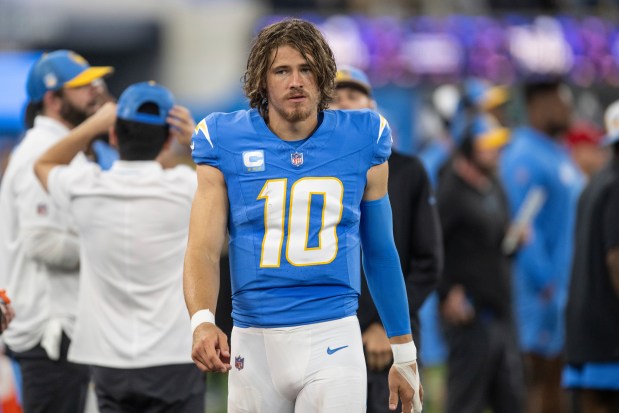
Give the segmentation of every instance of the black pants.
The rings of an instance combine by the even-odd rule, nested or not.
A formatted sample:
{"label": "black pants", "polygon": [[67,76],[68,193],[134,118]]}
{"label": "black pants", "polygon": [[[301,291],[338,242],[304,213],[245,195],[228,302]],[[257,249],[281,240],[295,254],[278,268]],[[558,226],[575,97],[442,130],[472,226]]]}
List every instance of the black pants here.
{"label": "black pants", "polygon": [[203,413],[205,408],[205,377],[194,364],[180,364],[145,368],[125,369],[120,369],[101,367],[92,367],[92,373],[100,413]]}
{"label": "black pants", "polygon": [[63,333],[59,360],[55,361],[49,359],[44,349],[39,345],[30,350],[23,352],[16,352],[10,351],[10,355],[18,362],[21,370],[23,385],[23,407],[24,413],[83,413],[85,405],[88,384],[90,378],[88,367],[68,362],[67,353],[70,342],[69,338]]}
{"label": "black pants", "polygon": [[445,337],[449,349],[448,353],[447,413],[481,413],[486,407],[490,407],[494,413],[522,413],[524,386],[522,365],[514,327],[512,321],[500,320],[490,317],[477,317],[472,323],[464,326],[444,325]]}
{"label": "black pants", "polygon": [[367,370],[367,382],[368,386],[367,391],[367,413],[383,413],[388,411],[389,401],[388,375],[389,369],[379,372]]}

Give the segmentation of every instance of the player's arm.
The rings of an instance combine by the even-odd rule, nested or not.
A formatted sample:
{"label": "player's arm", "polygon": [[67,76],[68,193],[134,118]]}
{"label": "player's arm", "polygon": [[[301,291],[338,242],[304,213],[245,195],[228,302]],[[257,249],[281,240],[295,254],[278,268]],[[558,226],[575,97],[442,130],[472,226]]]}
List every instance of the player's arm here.
{"label": "player's arm", "polygon": [[29,258],[44,264],[49,267],[61,270],[74,271],[79,268],[79,238],[75,233],[63,229],[47,227],[30,227],[22,230],[23,243],[26,256]]}
{"label": "player's arm", "polygon": [[[23,210],[22,220],[29,223],[22,231],[24,246],[27,256],[48,266],[68,270],[75,270],[79,265],[79,244],[77,235],[65,228],[59,228],[46,222],[53,218],[52,213],[54,206],[48,205],[49,199],[38,187],[33,189],[41,193],[31,199],[40,198],[40,202]],[[74,129],[63,139],[51,147],[35,162],[34,169],[35,174],[45,191],[49,192],[49,179],[51,171],[57,166],[68,165],[79,152],[85,150],[91,140],[99,134],[108,130],[115,120],[116,107],[115,103],[107,103],[96,112],[96,113]],[[41,211],[34,211],[43,208]]]}
{"label": "player's arm", "polygon": [[69,135],[47,150],[36,162],[34,167],[35,173],[45,190],[49,192],[48,187],[48,180],[50,173],[54,167],[62,165],[68,165],[78,153],[85,150],[92,139],[102,133],[107,132],[114,123],[116,118],[116,103],[108,102],[101,107],[96,113],[72,130]]}
{"label": "player's arm", "polygon": [[360,234],[363,252],[363,264],[369,289],[391,343],[394,357],[394,363],[389,374],[389,387],[390,391],[389,404],[390,411],[396,409],[398,397],[402,400],[403,412],[420,412],[421,408],[423,391],[420,384],[416,360],[416,349],[412,339],[407,298],[403,276],[393,236],[391,208],[387,194],[388,164],[385,162],[370,168],[367,174],[367,182],[361,206]]}
{"label": "player's arm", "polygon": [[214,317],[219,290],[220,274],[219,261],[226,238],[228,210],[227,190],[223,174],[216,168],[206,165],[198,165],[197,169],[198,185],[191,212],[188,243],[184,263],[183,286],[186,304],[190,315],[193,335],[192,357],[197,366],[203,371],[224,372],[230,370],[230,354],[226,335],[215,326]]}

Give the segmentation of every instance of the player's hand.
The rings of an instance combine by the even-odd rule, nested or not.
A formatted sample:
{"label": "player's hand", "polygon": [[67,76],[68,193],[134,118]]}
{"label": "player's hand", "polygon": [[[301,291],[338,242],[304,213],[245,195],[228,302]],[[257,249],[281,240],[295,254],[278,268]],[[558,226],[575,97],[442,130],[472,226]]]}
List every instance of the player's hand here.
{"label": "player's hand", "polygon": [[519,232],[518,243],[518,247],[520,248],[527,245],[531,242],[532,238],[532,230],[530,226],[524,226]]}
{"label": "player's hand", "polygon": [[117,107],[116,103],[112,102],[107,102],[96,111],[92,116],[88,118],[85,122],[92,131],[93,135],[97,135],[109,132],[109,128],[113,126],[116,120],[116,111]]}
{"label": "player's hand", "polygon": [[196,125],[190,111],[186,108],[176,104],[169,112],[166,120],[170,127],[170,136],[178,141],[181,145],[188,146],[190,145],[192,136]]}
{"label": "player's hand", "polygon": [[384,328],[380,323],[374,322],[363,333],[362,338],[365,350],[367,364],[369,369],[375,371],[383,371],[392,361],[392,350]]}
{"label": "player's hand", "polygon": [[211,323],[201,323],[195,330],[193,335],[192,358],[196,365],[204,372],[220,372],[225,373],[231,369],[230,360],[230,353],[226,335],[216,326]]}
{"label": "player's hand", "polygon": [[449,323],[453,325],[463,325],[471,322],[475,315],[475,311],[468,300],[464,289],[461,285],[457,285],[451,288],[445,300],[441,305],[441,312],[444,319]]}
{"label": "player's hand", "polygon": [[423,389],[420,383],[417,364],[418,363],[414,362],[410,365],[394,364],[390,369],[388,378],[389,384],[389,410],[395,411],[399,400],[402,402],[402,413],[419,413],[422,411],[423,395]]}

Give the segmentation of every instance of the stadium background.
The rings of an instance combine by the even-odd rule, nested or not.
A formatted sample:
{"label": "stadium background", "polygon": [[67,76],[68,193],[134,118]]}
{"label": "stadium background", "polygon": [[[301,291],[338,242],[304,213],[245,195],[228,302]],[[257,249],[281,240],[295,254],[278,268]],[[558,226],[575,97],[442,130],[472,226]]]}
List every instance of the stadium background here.
{"label": "stadium background", "polygon": [[[77,51],[94,65],[113,65],[117,71],[108,80],[109,90],[116,96],[131,83],[154,79],[173,90],[181,104],[187,105],[198,119],[213,111],[235,110],[246,107],[240,84],[251,37],[259,28],[284,16],[299,16],[317,23],[326,35],[335,53],[338,64],[352,64],[365,70],[371,78],[380,110],[390,121],[396,135],[396,146],[406,153],[417,153],[444,132],[433,92],[441,85],[452,84],[457,86],[468,77],[480,77],[512,87],[512,99],[508,107],[509,123],[517,125],[523,118],[521,98],[517,92],[519,83],[530,77],[562,76],[570,83],[576,99],[576,117],[600,126],[603,109],[617,98],[619,83],[619,1],[604,0],[298,0],[251,1],[247,0],[165,0],[137,1],[114,0],[100,1],[63,0],[0,0],[0,177],[7,154],[23,134],[22,114],[26,99],[25,78],[30,66],[43,51],[64,48]],[[218,411],[224,403],[221,378],[209,377],[209,411]]]}

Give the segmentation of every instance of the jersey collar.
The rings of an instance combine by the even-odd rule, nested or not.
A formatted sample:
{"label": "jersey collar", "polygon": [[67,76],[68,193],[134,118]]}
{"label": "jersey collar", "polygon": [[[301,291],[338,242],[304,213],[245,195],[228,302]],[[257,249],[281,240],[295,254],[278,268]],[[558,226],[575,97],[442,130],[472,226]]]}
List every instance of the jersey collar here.
{"label": "jersey collar", "polygon": [[64,124],[57,120],[47,116],[39,115],[34,118],[34,128],[46,129],[58,136],[66,136],[71,131]]}
{"label": "jersey collar", "polygon": [[287,142],[276,135],[269,129],[264,119],[256,109],[250,109],[252,123],[259,136],[270,140],[274,140],[279,143],[281,147],[288,148],[295,150],[301,150],[321,146],[328,138],[334,130],[336,122],[336,118],[333,111],[322,111],[323,119],[321,123],[307,140],[297,148],[293,145]]}
{"label": "jersey collar", "polygon": [[160,163],[154,160],[148,161],[137,161],[115,160],[111,168],[112,171],[121,171],[119,172],[128,171],[161,171],[162,167]]}

